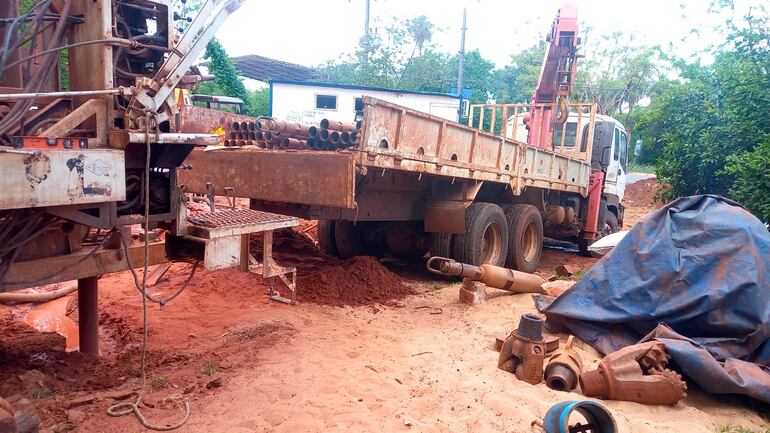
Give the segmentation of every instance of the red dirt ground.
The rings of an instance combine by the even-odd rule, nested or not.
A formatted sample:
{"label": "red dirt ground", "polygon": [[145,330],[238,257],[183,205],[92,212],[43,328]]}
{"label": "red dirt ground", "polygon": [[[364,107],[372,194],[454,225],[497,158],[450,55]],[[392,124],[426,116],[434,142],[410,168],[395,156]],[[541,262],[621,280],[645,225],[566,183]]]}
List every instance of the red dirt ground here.
{"label": "red dirt ground", "polygon": [[[470,430],[463,417],[479,416],[479,431],[508,430],[508,422],[529,424],[530,419],[510,421],[484,409],[491,397],[479,396],[477,389],[498,393],[512,390],[513,396],[500,395],[501,414],[510,409],[508,398],[516,397],[516,407],[523,408],[535,389],[539,400],[554,400],[538,388],[522,388],[506,375],[499,379],[501,389],[491,389],[487,368],[486,338],[488,330],[512,327],[517,315],[532,308],[528,297],[500,293],[479,308],[468,310],[456,303],[456,283],[436,278],[423,269],[423,264],[392,260],[380,262],[368,256],[344,261],[327,256],[315,244],[315,222],[304,220],[298,228],[276,232],[273,254],[280,265],[298,267],[298,306],[288,306],[269,301],[265,282],[256,275],[225,270],[210,272],[200,269],[185,293],[163,309],[150,304],[147,401],[152,419],[173,422],[180,416],[180,401],[190,400],[195,415],[182,431],[231,431],[306,431],[337,424],[359,431],[405,430],[404,423],[428,419],[439,407],[427,402],[459,399],[469,402],[442,414],[438,424],[446,428],[419,428],[413,431]],[[115,344],[104,346],[102,358],[61,351],[64,343],[59,335],[34,333],[19,318],[28,306],[0,307],[0,396],[22,393],[33,398],[47,431],[140,431],[134,416],[111,418],[103,412],[114,399],[108,395],[68,410],[67,401],[109,390],[137,389],[141,342],[141,299],[128,272],[105,275],[100,281],[100,331]],[[571,264],[586,270],[597,260],[568,252],[546,248],[537,273],[548,277],[558,265]],[[655,181],[645,181],[629,186],[626,202],[630,210],[642,214],[654,209]],[[190,264],[175,264],[150,293],[167,297],[187,278]],[[390,418],[400,402],[421,399],[419,405],[409,410],[409,419],[399,411],[395,425]],[[635,425],[645,419],[636,406],[622,413],[623,423]],[[278,410],[296,394],[324,395]],[[410,377],[414,384],[407,393],[394,389]],[[256,257],[261,255],[261,239],[254,238],[251,247]],[[365,405],[369,417],[358,414],[350,405]],[[709,417],[704,414],[688,412],[693,419]],[[233,413],[232,399],[239,399],[237,413]],[[304,409],[313,411],[313,417],[302,416]],[[281,412],[295,412],[287,421]],[[242,422],[238,428],[227,420]],[[728,408],[734,415],[742,409]]]}

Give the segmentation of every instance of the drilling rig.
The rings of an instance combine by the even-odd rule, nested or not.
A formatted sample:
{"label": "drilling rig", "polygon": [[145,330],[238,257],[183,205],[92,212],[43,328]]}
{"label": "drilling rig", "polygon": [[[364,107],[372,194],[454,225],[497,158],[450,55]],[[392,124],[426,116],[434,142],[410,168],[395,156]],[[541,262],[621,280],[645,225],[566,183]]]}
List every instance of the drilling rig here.
{"label": "drilling rig", "polygon": [[[174,0],[40,0],[24,11],[19,0],[5,0],[0,7],[0,174],[0,292],[66,281],[78,280],[80,351],[98,354],[98,275],[130,269],[143,297],[151,300],[144,283],[140,285],[135,269],[175,260],[202,263],[208,270],[237,266],[243,271],[258,271],[269,281],[272,299],[292,303],[296,272],[272,263],[268,242],[274,229],[296,225],[298,219],[243,209],[187,215],[185,188],[177,183],[177,171],[193,148],[219,144],[223,137],[213,132],[217,123],[230,122],[229,114],[181,104],[180,89],[189,89],[202,79],[192,66],[223,23],[246,0],[206,0],[193,20],[175,12]],[[267,230],[263,263],[259,264],[248,254],[248,234]],[[273,290],[272,280],[284,281],[291,291],[291,298],[283,297]],[[143,243],[132,242],[131,226],[143,226]],[[164,239],[153,240],[151,234],[158,228]],[[234,120],[257,120],[233,113]]]}

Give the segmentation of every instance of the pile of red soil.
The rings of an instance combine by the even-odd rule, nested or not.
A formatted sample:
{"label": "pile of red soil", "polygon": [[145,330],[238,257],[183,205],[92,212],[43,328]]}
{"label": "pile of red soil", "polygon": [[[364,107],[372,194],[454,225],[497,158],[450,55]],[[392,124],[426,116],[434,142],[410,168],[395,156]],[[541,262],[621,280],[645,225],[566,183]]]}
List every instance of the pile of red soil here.
{"label": "pile of red soil", "polygon": [[655,197],[659,190],[660,190],[666,187],[653,178],[638,181],[626,187],[625,193],[623,201],[625,205],[632,207],[642,207],[646,208],[657,207],[661,204],[656,202]]}
{"label": "pile of red soil", "polygon": [[378,303],[393,305],[393,301],[414,293],[412,289],[402,284],[401,279],[386,268],[373,257],[359,256],[335,265],[318,267],[316,271],[298,275],[297,292],[299,301],[338,306],[356,306]]}
{"label": "pile of red soil", "polygon": [[[410,288],[404,285],[399,277],[381,264],[374,257],[360,256],[345,261],[329,256],[318,247],[310,236],[299,232],[295,228],[274,231],[273,250],[273,257],[280,265],[296,267],[298,275],[297,282],[297,297],[299,301],[334,306],[358,306],[379,303],[393,305],[393,301],[414,293]],[[262,260],[262,236],[253,236],[250,245],[251,252],[258,260]]]}

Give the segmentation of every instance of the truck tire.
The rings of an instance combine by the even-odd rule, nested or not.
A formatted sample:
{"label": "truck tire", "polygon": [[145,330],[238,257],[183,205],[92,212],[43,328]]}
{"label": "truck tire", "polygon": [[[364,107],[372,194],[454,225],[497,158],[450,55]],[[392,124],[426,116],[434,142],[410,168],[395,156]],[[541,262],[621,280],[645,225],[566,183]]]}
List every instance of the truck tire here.
{"label": "truck tire", "polygon": [[455,236],[453,251],[455,260],[474,265],[489,264],[497,266],[503,266],[506,260],[508,248],[508,227],[504,212],[497,204],[491,203],[478,202],[470,205],[465,211],[465,233]]}
{"label": "truck tire", "polygon": [[522,272],[532,273],[536,270],[542,253],[543,243],[543,227],[542,216],[535,206],[524,204],[515,204],[506,208],[505,214],[508,223],[509,237],[508,254],[505,266]]}
{"label": "truck tire", "polygon": [[429,233],[430,243],[430,255],[448,258],[451,258],[452,254],[452,243],[454,236],[452,233]]}
{"label": "truck tire", "polygon": [[339,220],[334,222],[334,239],[338,257],[346,259],[365,254],[364,245],[362,239],[362,235],[361,224],[354,225],[352,221],[345,221]]}
{"label": "truck tire", "polygon": [[329,255],[336,257],[338,256],[334,234],[334,221],[326,220],[318,220],[317,230],[318,242],[320,248]]}
{"label": "truck tire", "polygon": [[616,233],[619,229],[619,224],[617,216],[613,212],[608,210],[605,214],[605,230],[607,235],[609,234]]}

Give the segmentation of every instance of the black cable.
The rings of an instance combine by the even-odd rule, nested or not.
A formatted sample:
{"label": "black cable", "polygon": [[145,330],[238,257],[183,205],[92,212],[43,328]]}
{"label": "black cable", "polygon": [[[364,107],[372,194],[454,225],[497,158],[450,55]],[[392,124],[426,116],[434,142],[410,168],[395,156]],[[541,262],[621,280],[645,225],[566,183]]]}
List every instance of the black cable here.
{"label": "black cable", "polygon": [[44,277],[29,281],[0,281],[0,284],[7,285],[21,285],[32,286],[41,283],[57,276],[78,265],[91,257],[99,251],[111,236],[109,236],[117,230],[113,228],[103,238],[89,253],[75,262],[65,266],[62,268]]}
{"label": "black cable", "polygon": [[152,296],[142,290],[142,284],[139,280],[139,277],[129,257],[128,243],[123,233],[119,231],[121,238],[121,242],[128,267],[133,277],[135,286],[146,299],[150,301],[158,304],[162,307],[177,298],[183,292],[187,289],[194,276],[199,265],[199,259],[194,262],[190,273],[185,281],[179,289],[174,294],[167,298],[163,299],[159,299]]}

